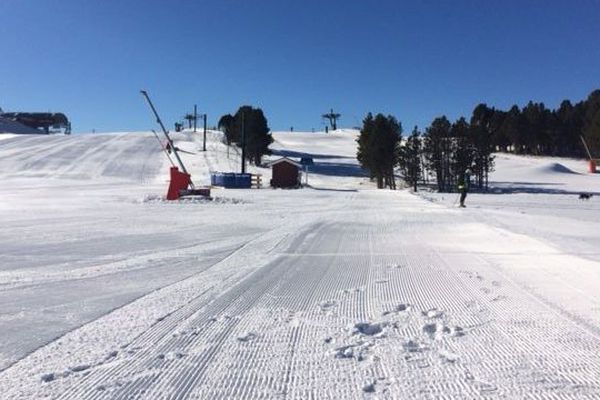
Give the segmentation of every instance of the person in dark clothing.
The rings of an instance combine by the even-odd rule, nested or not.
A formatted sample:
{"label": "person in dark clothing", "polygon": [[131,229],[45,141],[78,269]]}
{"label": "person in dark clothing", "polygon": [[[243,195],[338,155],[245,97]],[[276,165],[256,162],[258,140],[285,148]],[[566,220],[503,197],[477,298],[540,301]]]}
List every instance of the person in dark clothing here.
{"label": "person in dark clothing", "polygon": [[466,199],[469,188],[470,182],[470,171],[468,168],[460,178],[459,177],[458,184],[458,190],[460,194],[460,207],[466,207],[464,203]]}

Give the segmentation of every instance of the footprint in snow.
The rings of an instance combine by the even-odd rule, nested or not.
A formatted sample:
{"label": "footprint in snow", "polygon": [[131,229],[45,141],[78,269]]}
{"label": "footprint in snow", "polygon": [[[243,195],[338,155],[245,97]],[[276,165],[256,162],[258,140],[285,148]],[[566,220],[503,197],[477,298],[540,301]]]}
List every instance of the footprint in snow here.
{"label": "footprint in snow", "polygon": [[344,289],[343,292],[345,295],[356,294],[362,292],[364,292],[364,287],[357,287],[359,288]]}
{"label": "footprint in snow", "polygon": [[428,323],[423,325],[422,331],[430,337],[430,339],[434,339],[440,335],[447,335],[457,337],[461,337],[465,335],[464,329],[459,326],[450,327],[446,325],[435,323]]}
{"label": "footprint in snow", "polygon": [[403,348],[406,352],[411,353],[420,353],[428,349],[428,347],[416,340],[410,339],[403,343]]}
{"label": "footprint in snow", "polygon": [[247,342],[251,341],[257,337],[257,334],[253,332],[247,332],[237,337],[237,340],[241,342]]}
{"label": "footprint in snow", "polygon": [[354,325],[354,334],[361,334],[369,336],[379,335],[379,334],[383,333],[383,329],[389,324],[387,322],[371,323],[365,322],[361,322]]}
{"label": "footprint in snow", "polygon": [[329,311],[334,308],[337,304],[338,303],[334,300],[326,300],[328,301],[323,301],[320,303],[319,304],[321,311],[325,312]]}
{"label": "footprint in snow", "polygon": [[447,350],[440,350],[439,354],[441,359],[446,362],[449,363],[455,363],[459,358],[460,357],[456,354]]}
{"label": "footprint in snow", "polygon": [[392,310],[388,310],[383,312],[382,315],[385,316],[390,314],[403,312],[408,310],[410,307],[410,305],[408,304],[399,304]]}
{"label": "footprint in snow", "polygon": [[167,353],[162,353],[157,356],[158,359],[163,360],[176,360],[185,357],[185,354],[180,352],[169,352]]}
{"label": "footprint in snow", "polygon": [[84,371],[90,368],[91,366],[88,364],[81,364],[83,365],[79,365],[72,367],[70,367],[69,370],[73,372],[79,372]]}
{"label": "footprint in snow", "polygon": [[434,308],[424,311],[422,311],[422,315],[428,318],[435,319],[436,319],[440,318],[444,316],[444,312],[441,310],[436,309],[438,308]]}
{"label": "footprint in snow", "polygon": [[362,340],[357,343],[348,345],[341,346],[335,349],[335,357],[339,359],[354,359],[359,362],[364,361],[367,357],[368,352],[370,348],[375,344],[370,341],[363,342]]}
{"label": "footprint in snow", "polygon": [[435,323],[430,323],[423,325],[422,329],[424,333],[428,335],[429,337],[433,339],[436,335],[436,334],[440,329],[440,327]]}
{"label": "footprint in snow", "polygon": [[376,391],[375,384],[374,382],[371,382],[366,384],[362,387],[362,391],[366,393],[373,393]]}
{"label": "footprint in snow", "polygon": [[460,337],[465,336],[466,333],[465,332],[463,328],[459,326],[455,326],[451,331],[452,335],[456,337]]}
{"label": "footprint in snow", "polygon": [[465,371],[465,379],[472,384],[482,393],[488,393],[496,391],[498,389],[496,386],[491,383],[478,379],[473,376],[469,370]]}

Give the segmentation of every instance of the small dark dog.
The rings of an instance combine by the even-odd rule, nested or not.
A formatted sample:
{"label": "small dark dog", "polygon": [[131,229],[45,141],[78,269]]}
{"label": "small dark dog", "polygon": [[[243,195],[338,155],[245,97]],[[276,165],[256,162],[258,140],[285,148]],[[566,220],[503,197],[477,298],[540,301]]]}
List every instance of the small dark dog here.
{"label": "small dark dog", "polygon": [[579,200],[588,200],[593,197],[593,194],[587,193],[580,193],[579,196]]}

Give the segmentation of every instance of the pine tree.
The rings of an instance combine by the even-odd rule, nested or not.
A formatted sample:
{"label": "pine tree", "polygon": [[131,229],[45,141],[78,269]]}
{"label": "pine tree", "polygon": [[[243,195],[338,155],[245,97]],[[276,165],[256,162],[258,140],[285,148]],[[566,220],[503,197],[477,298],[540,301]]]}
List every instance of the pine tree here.
{"label": "pine tree", "polygon": [[497,129],[498,121],[496,117],[496,112],[493,108],[489,108],[484,104],[479,104],[473,111],[470,122],[469,133],[470,141],[473,147],[473,171],[476,185],[481,189],[488,189],[489,173],[494,169],[494,157],[492,154],[495,147],[493,143],[495,129]]}
{"label": "pine tree", "polygon": [[600,90],[596,90],[589,95],[585,107],[583,134],[592,155],[592,157],[597,157],[600,153]]}
{"label": "pine tree", "polygon": [[394,176],[394,168],[397,164],[398,158],[398,148],[401,138],[402,129],[400,123],[392,116],[385,116],[379,113],[374,117],[370,112],[363,121],[363,126],[357,142],[358,142],[357,158],[362,167],[369,171],[372,179],[376,179],[378,188],[390,187],[392,189],[396,188]]}
{"label": "pine tree", "polygon": [[425,135],[423,143],[423,149],[425,156],[427,168],[435,173],[438,191],[443,192],[449,190],[450,186],[449,179],[449,154],[450,150],[449,141],[451,124],[444,115],[435,119],[427,129]]}
{"label": "pine tree", "polygon": [[472,142],[470,139],[470,126],[466,121],[464,117],[460,117],[451,127],[450,132],[451,139],[450,141],[451,147],[450,166],[452,187],[456,186],[458,178],[464,175],[465,171],[470,168],[474,157],[474,147]]}
{"label": "pine tree", "polygon": [[225,135],[226,140],[228,145],[234,142],[239,142],[239,138],[234,137],[235,131],[233,127],[235,122],[234,117],[230,114],[226,114],[221,117],[218,122],[218,127]]}
{"label": "pine tree", "polygon": [[506,114],[500,129],[501,134],[507,138],[512,147],[512,150],[517,154],[523,154],[525,147],[525,141],[522,134],[523,126],[523,121],[520,109],[517,105],[514,105]]}
{"label": "pine tree", "polygon": [[413,189],[416,193],[419,179],[421,175],[421,158],[422,150],[421,135],[416,125],[411,134],[407,139],[406,143],[402,146],[400,148],[398,160],[399,165],[404,177],[404,179]]}
{"label": "pine tree", "polygon": [[242,146],[242,114],[243,116],[243,123],[245,135],[245,149],[247,153],[247,159],[257,165],[261,164],[262,156],[270,153],[269,146],[273,141],[264,112],[259,108],[254,108],[250,106],[241,106],[233,116],[229,114],[222,116],[219,120],[218,127],[225,133],[226,139],[228,144],[234,144],[240,147]]}

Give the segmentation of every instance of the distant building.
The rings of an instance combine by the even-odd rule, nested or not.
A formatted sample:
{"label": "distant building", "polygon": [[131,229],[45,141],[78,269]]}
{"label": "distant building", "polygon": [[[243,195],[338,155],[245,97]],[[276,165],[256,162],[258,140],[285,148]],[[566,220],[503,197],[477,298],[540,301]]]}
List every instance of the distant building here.
{"label": "distant building", "polygon": [[284,157],[270,163],[272,170],[271,186],[278,188],[292,188],[300,186],[301,171],[302,165],[288,158]]}
{"label": "distant building", "polygon": [[71,125],[65,114],[61,113],[24,112],[4,112],[0,116],[4,119],[16,122],[27,127],[35,129],[32,133],[40,133],[42,134],[57,133],[71,134]]}
{"label": "distant building", "polygon": [[0,134],[6,134],[4,133],[13,134],[38,134],[43,133],[36,129],[26,126],[11,119],[3,118],[0,114]]}

